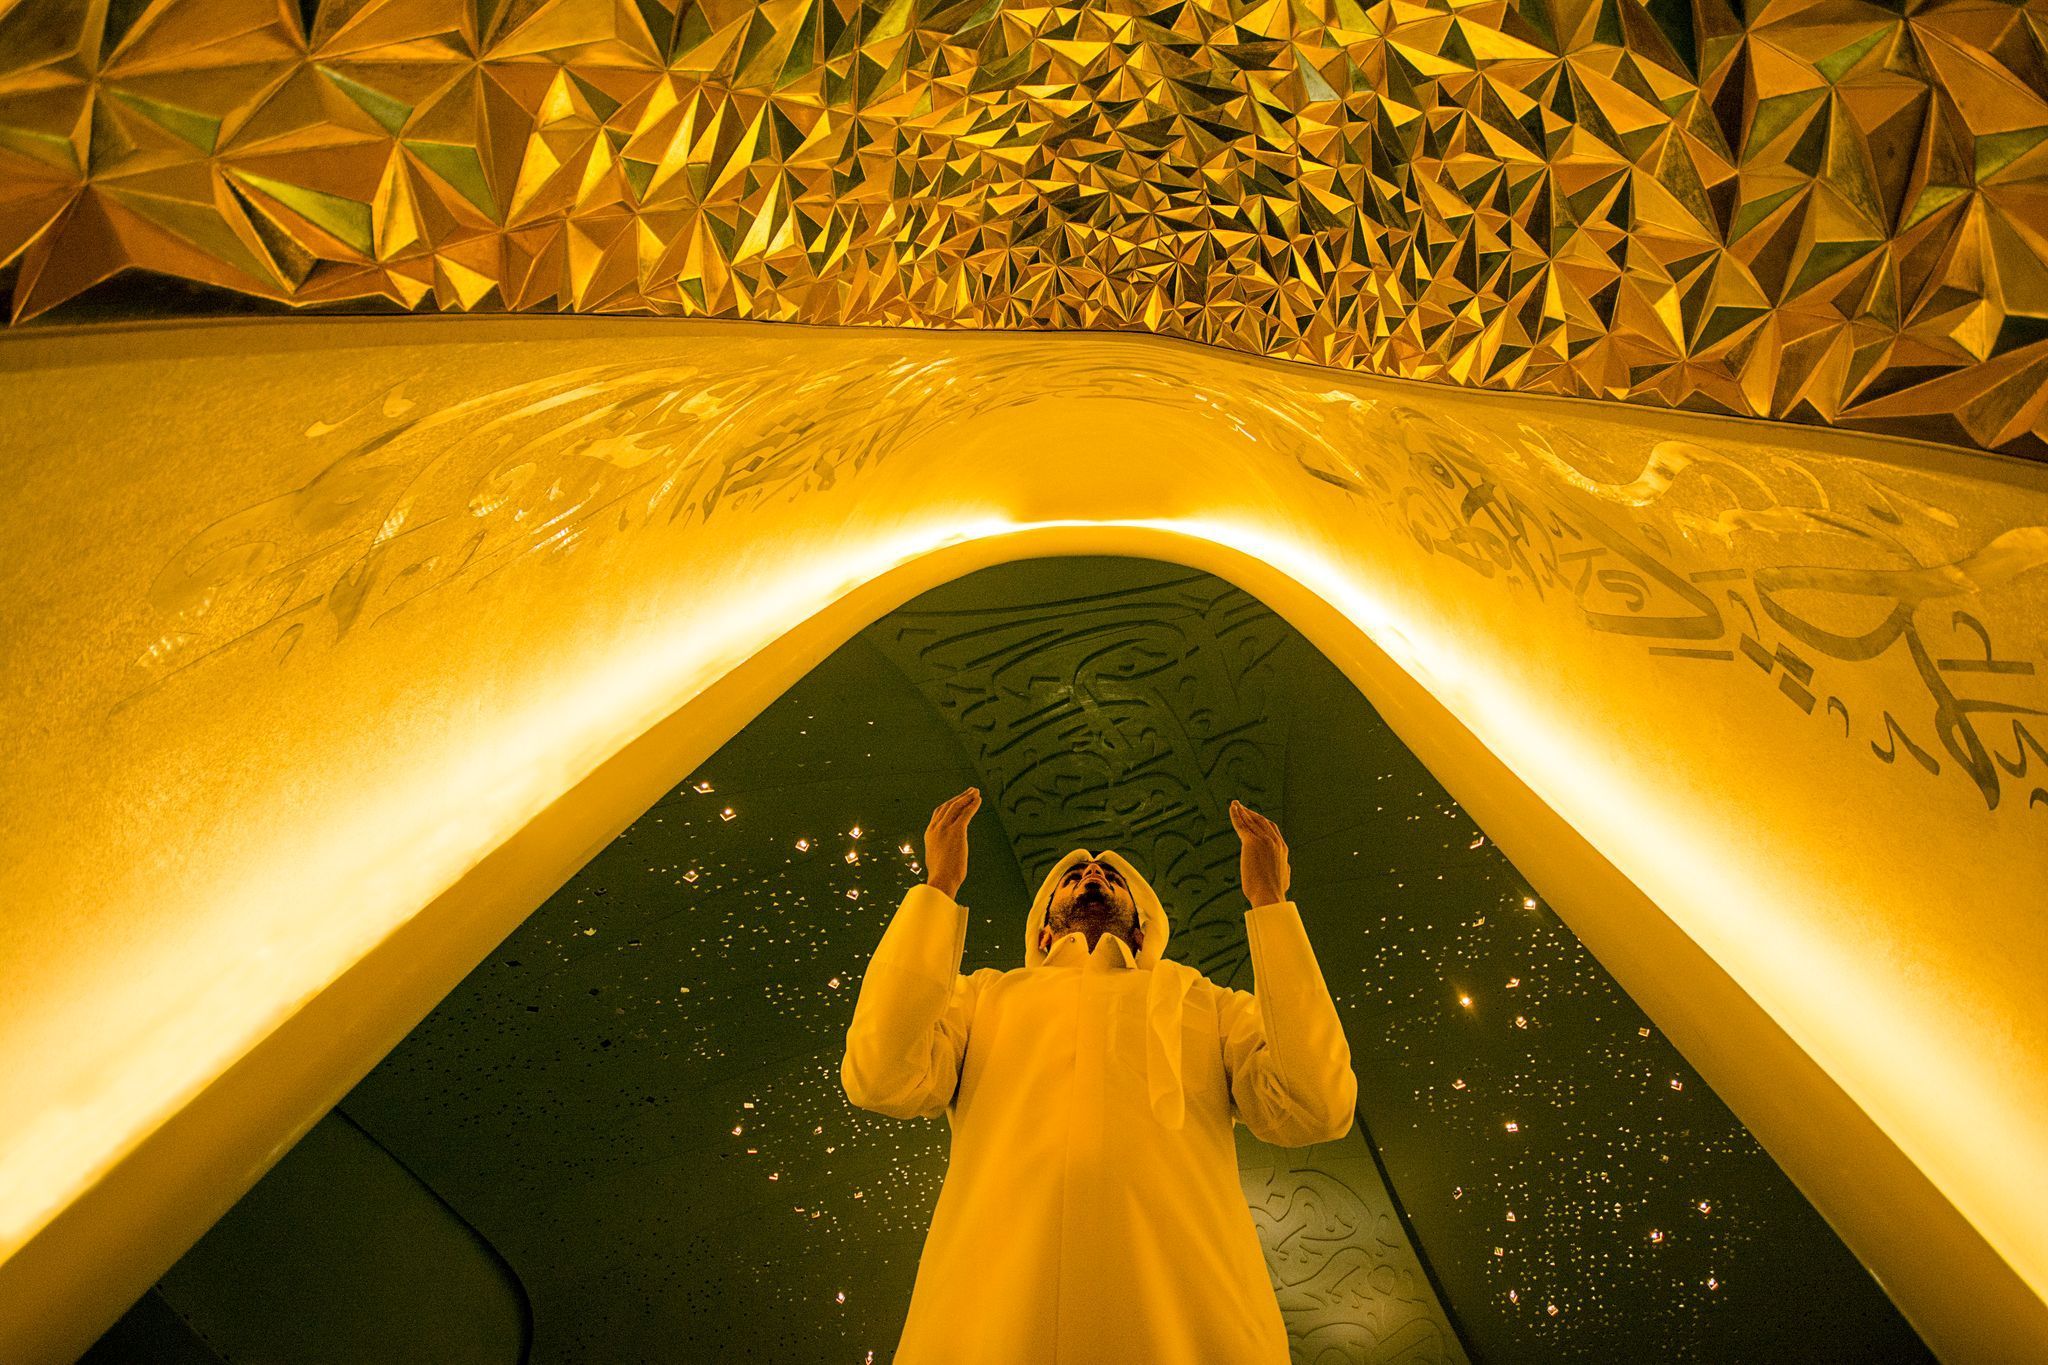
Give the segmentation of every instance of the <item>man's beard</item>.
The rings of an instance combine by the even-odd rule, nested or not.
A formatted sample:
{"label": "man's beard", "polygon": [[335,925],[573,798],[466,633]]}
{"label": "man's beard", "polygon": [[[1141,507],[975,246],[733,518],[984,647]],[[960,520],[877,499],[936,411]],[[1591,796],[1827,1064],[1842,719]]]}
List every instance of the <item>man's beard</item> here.
{"label": "man's beard", "polygon": [[1082,932],[1091,952],[1104,932],[1112,933],[1130,946],[1135,936],[1136,915],[1102,891],[1091,886],[1083,888],[1054,918],[1054,932],[1057,937],[1078,930]]}

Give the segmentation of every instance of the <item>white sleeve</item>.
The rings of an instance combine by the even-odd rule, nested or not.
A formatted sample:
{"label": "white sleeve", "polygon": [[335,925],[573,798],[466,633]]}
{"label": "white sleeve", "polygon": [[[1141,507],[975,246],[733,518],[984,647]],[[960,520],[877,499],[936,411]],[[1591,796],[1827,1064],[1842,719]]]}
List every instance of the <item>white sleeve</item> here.
{"label": "white sleeve", "polygon": [[1234,1117],[1241,1118],[1257,1138],[1282,1146],[1302,1146],[1341,1138],[1352,1126],[1358,1091],[1347,1040],[1294,902],[1288,900],[1249,910],[1246,917],[1256,992],[1226,990],[1220,1002],[1222,1043]]}
{"label": "white sleeve", "polygon": [[887,927],[862,981],[847,1039],[841,1074],[845,1093],[853,1105],[895,1117],[936,1117],[948,1108],[955,1093],[983,973],[959,975],[969,912],[941,890],[922,884],[911,888]]}

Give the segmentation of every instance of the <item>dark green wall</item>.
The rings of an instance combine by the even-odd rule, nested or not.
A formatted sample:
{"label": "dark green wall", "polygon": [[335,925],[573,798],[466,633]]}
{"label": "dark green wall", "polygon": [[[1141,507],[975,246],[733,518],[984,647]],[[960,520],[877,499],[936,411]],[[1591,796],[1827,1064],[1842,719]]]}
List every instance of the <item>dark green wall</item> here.
{"label": "dark green wall", "polygon": [[526,1357],[530,1327],[523,1290],[509,1268],[461,1218],[358,1126],[336,1112],[315,1125],[84,1358],[88,1365],[514,1365]]}

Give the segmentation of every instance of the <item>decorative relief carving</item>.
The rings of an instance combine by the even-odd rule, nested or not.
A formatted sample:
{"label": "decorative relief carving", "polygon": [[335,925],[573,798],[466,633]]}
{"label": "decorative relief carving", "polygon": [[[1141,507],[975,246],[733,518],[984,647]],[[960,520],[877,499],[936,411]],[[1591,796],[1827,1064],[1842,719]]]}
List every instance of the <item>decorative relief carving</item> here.
{"label": "decorative relief carving", "polygon": [[718,515],[827,488],[963,412],[948,392],[954,361],[891,355],[854,369],[795,376],[781,363],[590,366],[425,409],[402,382],[347,411],[311,421],[293,465],[317,464],[313,478],[199,530],[156,575],[150,596],[163,632],[139,652],[131,700],[222,650],[260,640],[282,663],[311,631],[331,643],[426,594],[483,579],[527,557],[559,556],[593,539],[629,532],[677,532]]}
{"label": "decorative relief carving", "polygon": [[[1562,424],[1479,428],[1448,413],[1427,413],[1406,403],[1328,394],[1345,406],[1379,416],[1297,444],[1303,471],[1344,489],[1382,526],[1410,535],[1424,551],[1528,596],[1571,603],[1589,629],[1641,639],[1649,654],[1713,665],[1753,665],[1792,707],[1839,721],[1842,733],[1888,765],[1905,753],[1930,776],[1951,768],[1974,785],[1988,808],[1997,809],[2012,778],[2029,806],[2048,805],[2048,757],[2041,666],[2048,638],[2026,639],[2026,623],[2048,617],[2048,525],[1965,527],[1955,514],[1906,491],[1914,476],[1861,461],[1764,447],[1715,451],[1685,440],[1656,441],[1634,479],[1607,484],[1579,472],[1612,462]],[[1868,698],[1859,710],[1841,695],[1852,679]]]}
{"label": "decorative relief carving", "polygon": [[1286,1321],[1294,1365],[1464,1365],[1467,1357],[1451,1329],[1395,1213],[1386,1190],[1357,1136],[1328,1148],[1276,1149],[1239,1135],[1239,1156],[1244,1185]]}
{"label": "decorative relief carving", "polygon": [[783,362],[591,366],[422,410],[402,385],[307,427],[308,446],[336,451],[311,480],[202,529],[158,574],[152,592],[160,633],[137,644],[137,694],[227,647],[262,641],[282,662],[311,630],[334,640],[423,594],[611,535],[677,532],[717,514],[833,488],[924,435],[1045,397],[1110,398],[1205,414],[1259,451],[1338,491],[1362,518],[1358,535],[1396,534],[1476,580],[1577,616],[1588,630],[1638,641],[1648,655],[1731,671],[1730,686],[1763,685],[1879,762],[1968,782],[1991,810],[2010,798],[2048,809],[2043,623],[2048,615],[2048,525],[1952,510],[1970,489],[1941,475],[1736,436],[1717,447],[1608,425],[1609,450],[1589,441],[1580,410],[1558,408],[1555,419],[1417,405],[1410,392],[1307,370],[1236,361],[1188,369],[1147,343],[1071,338],[1056,344],[1017,339],[951,354],[881,345],[868,358],[791,377]]}
{"label": "decorative relief carving", "polygon": [[1073,847],[1115,847],[1146,872],[1175,918],[1170,954],[1225,984],[1249,967],[1238,875],[1238,846],[1226,809],[1234,795],[1257,808],[1277,809],[1286,723],[1269,713],[1257,665],[1289,638],[1282,624],[1248,595],[1205,575],[1189,574],[1160,587],[1001,609],[978,621],[971,613],[900,609],[869,630],[870,637],[914,680],[960,737],[990,793],[1028,883]]}

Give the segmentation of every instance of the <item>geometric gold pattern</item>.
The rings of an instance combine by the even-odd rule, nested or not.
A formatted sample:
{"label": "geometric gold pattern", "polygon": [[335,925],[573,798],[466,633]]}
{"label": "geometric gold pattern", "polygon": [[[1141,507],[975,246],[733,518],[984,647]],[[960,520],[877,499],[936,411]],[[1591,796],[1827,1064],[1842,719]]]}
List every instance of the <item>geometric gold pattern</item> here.
{"label": "geometric gold pattern", "polygon": [[380,300],[408,309],[632,313],[894,326],[1143,330],[1286,359],[1419,380],[1838,424],[2048,458],[2048,9],[1988,0],[1381,0],[1103,0],[1037,5],[994,0],[350,0],[197,0],[0,0],[0,266],[12,267],[12,320],[34,319],[130,267],[302,306]]}

